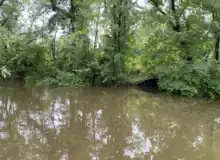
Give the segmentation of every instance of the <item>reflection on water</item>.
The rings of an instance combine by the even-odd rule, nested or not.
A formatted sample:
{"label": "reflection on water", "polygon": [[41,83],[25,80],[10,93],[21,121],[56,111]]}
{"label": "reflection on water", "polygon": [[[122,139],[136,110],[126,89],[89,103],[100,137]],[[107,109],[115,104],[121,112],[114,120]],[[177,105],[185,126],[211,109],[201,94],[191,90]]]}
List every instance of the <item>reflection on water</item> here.
{"label": "reflection on water", "polygon": [[211,102],[199,100],[167,96],[158,94],[150,94],[134,89],[87,88],[76,89],[72,88],[40,88],[15,86],[11,87],[0,87],[0,160],[103,160],[107,159],[116,160],[209,160],[215,160],[220,159],[220,102]]}

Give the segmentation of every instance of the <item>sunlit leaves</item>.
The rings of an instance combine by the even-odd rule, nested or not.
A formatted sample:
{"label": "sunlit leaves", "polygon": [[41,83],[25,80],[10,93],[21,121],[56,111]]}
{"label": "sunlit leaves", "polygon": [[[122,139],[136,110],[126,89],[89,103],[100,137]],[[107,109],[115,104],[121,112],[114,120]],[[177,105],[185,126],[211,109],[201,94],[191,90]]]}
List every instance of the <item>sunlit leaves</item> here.
{"label": "sunlit leaves", "polygon": [[1,76],[4,78],[10,77],[11,76],[11,72],[8,70],[6,66],[3,66],[0,68],[1,72]]}
{"label": "sunlit leaves", "polygon": [[23,0],[24,3],[27,4],[31,1],[29,0]]}

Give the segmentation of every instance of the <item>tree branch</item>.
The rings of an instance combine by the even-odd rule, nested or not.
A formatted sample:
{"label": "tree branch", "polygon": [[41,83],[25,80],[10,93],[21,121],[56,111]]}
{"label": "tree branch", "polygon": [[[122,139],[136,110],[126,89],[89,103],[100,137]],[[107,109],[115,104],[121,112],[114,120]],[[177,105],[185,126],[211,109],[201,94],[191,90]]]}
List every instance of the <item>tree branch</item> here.
{"label": "tree branch", "polygon": [[2,26],[4,26],[8,20],[8,17],[4,19],[1,25]]}
{"label": "tree branch", "polygon": [[1,0],[0,2],[0,6],[2,6],[6,0]]}
{"label": "tree branch", "polygon": [[180,13],[179,18],[182,16],[188,5],[188,0],[187,1],[187,2],[184,7]]}
{"label": "tree branch", "polygon": [[57,7],[56,4],[57,6],[57,1],[55,0],[50,0],[52,8],[53,11],[57,11]]}
{"label": "tree branch", "polygon": [[[158,11],[163,15],[166,16],[168,16],[167,13],[162,10],[159,5],[157,0],[149,0],[157,10]],[[168,22],[174,30],[175,27],[175,24],[170,20]]]}
{"label": "tree branch", "polygon": [[158,3],[157,0],[149,0],[151,3],[152,1],[152,3],[159,12],[164,15],[168,15],[160,8]]}

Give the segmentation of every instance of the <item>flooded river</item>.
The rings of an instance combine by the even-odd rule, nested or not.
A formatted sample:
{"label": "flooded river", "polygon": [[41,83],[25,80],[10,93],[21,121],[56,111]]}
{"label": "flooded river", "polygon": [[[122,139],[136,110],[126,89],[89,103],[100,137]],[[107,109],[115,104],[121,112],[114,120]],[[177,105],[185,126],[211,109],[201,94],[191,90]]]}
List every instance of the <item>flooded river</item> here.
{"label": "flooded river", "polygon": [[193,99],[177,97],[173,97],[162,94],[147,93],[134,88],[54,88],[15,86],[5,86],[0,88],[0,160],[132,160],[220,160],[220,102],[217,101],[213,102],[206,100]]}

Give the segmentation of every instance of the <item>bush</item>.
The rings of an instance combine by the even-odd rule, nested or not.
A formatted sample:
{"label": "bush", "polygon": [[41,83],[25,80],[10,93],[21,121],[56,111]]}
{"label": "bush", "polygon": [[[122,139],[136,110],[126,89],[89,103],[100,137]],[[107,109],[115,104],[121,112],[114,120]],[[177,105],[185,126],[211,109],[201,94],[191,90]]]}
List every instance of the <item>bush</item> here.
{"label": "bush", "polygon": [[201,62],[193,64],[180,63],[168,67],[164,70],[160,70],[159,75],[160,75],[159,86],[162,90],[177,94],[184,96],[188,96],[192,97],[197,96],[206,96],[213,98],[218,98],[216,97],[220,95],[220,66],[215,61],[212,61],[208,62]]}
{"label": "bush", "polygon": [[81,86],[83,83],[82,79],[80,77],[73,73],[67,72],[58,71],[55,77],[47,77],[42,80],[38,81],[37,84],[40,85],[49,85],[66,86]]}

